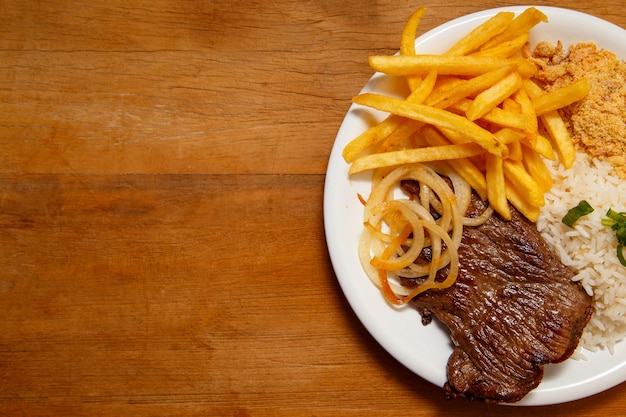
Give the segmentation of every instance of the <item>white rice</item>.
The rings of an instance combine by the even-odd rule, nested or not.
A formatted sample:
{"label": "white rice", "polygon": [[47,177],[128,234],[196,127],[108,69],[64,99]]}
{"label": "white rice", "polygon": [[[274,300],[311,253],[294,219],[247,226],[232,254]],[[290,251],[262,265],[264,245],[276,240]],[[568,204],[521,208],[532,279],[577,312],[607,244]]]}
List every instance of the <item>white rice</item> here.
{"label": "white rice", "polygon": [[[591,351],[607,349],[612,352],[615,344],[626,337],[626,267],[621,265],[616,255],[616,235],[608,226],[602,226],[601,221],[610,207],[618,211],[626,211],[626,190],[622,180],[618,178],[609,163],[590,158],[587,154],[579,152],[572,168],[566,170],[561,164],[553,164],[549,166],[555,181],[553,188],[545,195],[546,203],[537,222],[537,227],[545,239],[552,244],[564,264],[572,266],[579,271],[573,280],[580,281],[586,292],[593,296],[595,311],[581,338],[580,346]],[[594,208],[594,212],[579,219],[572,230],[560,221],[568,210],[578,204],[581,200],[586,200]]]}

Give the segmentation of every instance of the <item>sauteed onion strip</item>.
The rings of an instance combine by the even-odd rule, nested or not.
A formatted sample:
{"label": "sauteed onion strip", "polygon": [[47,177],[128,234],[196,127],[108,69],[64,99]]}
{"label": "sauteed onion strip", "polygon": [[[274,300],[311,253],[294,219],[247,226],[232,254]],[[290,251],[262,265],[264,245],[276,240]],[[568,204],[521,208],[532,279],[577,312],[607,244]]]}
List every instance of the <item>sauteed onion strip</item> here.
{"label": "sauteed onion strip", "polygon": [[[489,209],[477,220],[463,217],[471,202],[471,187],[452,171],[442,166],[431,166],[423,164],[401,165],[391,171],[375,173],[371,193],[364,207],[364,227],[359,244],[359,257],[366,273],[391,304],[403,305],[419,294],[430,289],[450,287],[456,280],[459,268],[458,249],[461,242],[464,224],[474,224],[488,218],[494,210]],[[408,197],[395,198],[403,180],[417,181],[420,190],[418,198]],[[401,278],[411,279],[415,285],[402,285]],[[447,267],[446,277],[438,276],[438,272]],[[444,179],[442,175],[450,179],[452,187]]]}

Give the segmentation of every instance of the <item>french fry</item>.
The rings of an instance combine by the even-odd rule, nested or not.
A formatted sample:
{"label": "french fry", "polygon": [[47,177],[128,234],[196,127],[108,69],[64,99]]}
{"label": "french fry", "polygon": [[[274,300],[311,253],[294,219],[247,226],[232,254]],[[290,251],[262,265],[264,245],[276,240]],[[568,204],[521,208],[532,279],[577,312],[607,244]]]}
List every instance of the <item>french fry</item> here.
{"label": "french fry", "polygon": [[375,152],[383,152],[393,150],[404,141],[412,137],[413,133],[419,130],[424,124],[421,122],[410,119],[403,118],[396,129],[381,142]]}
{"label": "french fry", "polygon": [[467,143],[466,144],[439,146],[433,146],[424,148],[410,149],[367,155],[359,158],[354,161],[350,167],[349,174],[355,174],[367,170],[404,164],[418,163],[434,161],[449,160],[472,157],[486,152],[481,146],[474,143]]}
{"label": "french fry", "polygon": [[437,71],[430,71],[424,79],[420,79],[412,88],[411,94],[407,97],[407,101],[415,103],[423,103],[431,94],[435,86],[437,79]]}
{"label": "french fry", "polygon": [[498,139],[501,142],[508,145],[517,142],[521,141],[525,136],[523,132],[515,129],[509,128],[503,128],[493,133]]}
{"label": "french fry", "polygon": [[[539,116],[539,118],[548,132],[550,136],[553,147],[555,149],[559,159],[563,164],[567,168],[571,167],[576,155],[576,151],[575,146],[567,129],[557,109],[553,109]],[[540,100],[548,94],[538,85],[531,80],[527,80],[523,83],[525,89],[533,100],[533,104],[537,99],[541,104]],[[580,88],[587,88],[584,84],[574,89],[578,92]],[[559,96],[563,93],[562,89],[554,91],[560,91]],[[537,151],[543,155],[539,149],[534,149]]]}
{"label": "french fry", "polygon": [[486,173],[487,193],[490,204],[494,207],[495,211],[501,215],[504,219],[511,220],[511,213],[508,204],[503,166],[503,160],[490,154],[486,154]]}
{"label": "french fry", "polygon": [[536,207],[541,207],[545,205],[545,201],[543,193],[537,183],[526,170],[521,162],[509,160],[508,159],[503,161],[503,169],[506,177],[516,189],[525,196],[529,204]]}
{"label": "french fry", "polygon": [[529,33],[524,33],[513,39],[499,44],[491,48],[476,52],[470,55],[473,56],[490,56],[506,58],[510,57],[520,52],[525,44],[528,42],[529,37]]}
{"label": "french fry", "polygon": [[507,145],[509,149],[509,155],[508,159],[512,161],[522,161],[524,157],[522,151],[521,144],[522,143],[518,141],[514,141]]}
{"label": "french fry", "polygon": [[512,205],[525,217],[532,222],[536,222],[539,216],[540,212],[540,207],[535,206],[528,201],[523,194],[523,190],[519,189],[509,181],[505,179],[505,186],[507,198]]}
{"label": "french fry", "polygon": [[561,108],[569,105],[582,99],[587,96],[591,87],[589,81],[585,78],[568,85],[539,96],[531,101],[537,115],[541,115]]}
{"label": "french fry", "polygon": [[523,155],[523,163],[530,176],[535,179],[542,191],[546,192],[551,189],[554,181],[551,173],[547,167],[541,155],[533,149],[522,145],[521,147]]}
{"label": "french fry", "polygon": [[[405,25],[401,34],[400,51],[401,55],[416,55],[415,46],[415,40],[418,27],[421,21],[421,19],[426,9],[425,7],[420,7],[410,16]],[[406,77],[410,89],[413,90],[419,88],[423,78],[419,75],[410,75]]]}
{"label": "french fry", "polygon": [[371,146],[376,144],[382,141],[392,133],[397,127],[402,118],[399,116],[391,115],[381,122],[367,129],[367,130],[351,141],[344,147],[342,155],[347,162],[351,162],[362,152]]}
{"label": "french fry", "polygon": [[554,149],[555,149],[559,159],[565,168],[570,168],[572,165],[576,156],[576,149],[572,139],[563,120],[559,115],[557,110],[554,110],[542,115],[540,118],[543,124],[550,135]]}
{"label": "french fry", "polygon": [[511,98],[508,98],[503,101],[502,106],[503,110],[508,111],[514,113],[521,113],[521,106]]}
{"label": "french fry", "polygon": [[446,75],[438,74],[436,82],[432,92],[432,96],[436,96],[445,92],[447,92],[454,88],[456,88],[466,82],[466,78],[462,78],[452,75]]}
{"label": "french fry", "polygon": [[400,49],[400,53],[404,55],[416,55],[415,46],[415,41],[417,29],[424,14],[426,10],[426,7],[421,7],[414,11],[405,24],[403,28],[401,36]]}
{"label": "french fry", "polygon": [[514,19],[516,15],[512,12],[500,12],[477,27],[461,39],[451,48],[445,53],[448,55],[464,55],[477,49],[490,39],[498,35],[506,30]]}
{"label": "french fry", "polygon": [[[519,111],[514,112],[504,108],[495,107],[481,118],[482,120],[503,127],[509,127],[521,130],[526,129],[528,122],[527,118],[519,113]],[[472,101],[468,99],[463,99],[448,107],[448,110],[452,111],[458,114],[465,114],[471,105]]]}
{"label": "french fry", "polygon": [[428,105],[439,108],[444,109],[457,102],[469,96],[477,94],[502,80],[509,73],[513,70],[513,66],[505,66],[458,83],[455,83],[453,87],[440,92],[434,93],[424,102]]}
{"label": "french fry", "polygon": [[[493,133],[498,140],[509,148],[509,152],[508,159],[521,160],[521,150],[514,146],[524,138],[525,138],[525,134],[518,130],[510,128],[503,128]],[[469,143],[473,141],[471,137],[461,132],[443,128],[439,128],[439,130],[444,137],[451,143],[456,144]],[[513,151],[517,152],[515,155],[511,154],[511,149],[513,146]]]}
{"label": "french fry", "polygon": [[549,160],[554,161],[558,158],[555,155],[554,149],[549,139],[542,135],[538,133],[536,143],[531,143],[526,140],[522,140],[523,144],[534,150],[542,156]]}
{"label": "french fry", "polygon": [[534,143],[537,139],[538,131],[538,127],[537,116],[535,110],[525,89],[521,88],[515,92],[513,96],[514,101],[519,104],[522,115],[526,117],[528,124],[525,130],[529,143]]}
{"label": "french fry", "polygon": [[456,131],[441,127],[438,127],[438,131],[443,135],[446,140],[453,144],[471,143],[472,139],[466,134],[464,132]]}
{"label": "french fry", "polygon": [[527,79],[523,81],[524,87],[528,95],[531,99],[535,99],[540,96],[545,94],[546,93],[536,82],[531,79]]}
{"label": "french fry", "polygon": [[376,71],[396,76],[404,76],[414,74],[425,74],[434,70],[443,75],[476,76],[506,66],[514,66],[523,78],[528,78],[536,73],[536,67],[526,59],[519,57],[515,57],[504,59],[498,57],[484,56],[422,55],[407,56],[403,55],[384,56],[379,55],[369,57],[369,65]]}
{"label": "french fry", "polygon": [[479,145],[489,152],[502,158],[506,158],[508,154],[508,148],[497,139],[493,134],[463,117],[447,111],[431,107],[424,105],[411,103],[406,101],[376,94],[365,93],[358,96],[353,99],[355,103],[375,108],[379,110],[406,117],[432,125],[446,128],[466,134],[473,139],[475,143]]}
{"label": "french fry", "polygon": [[525,10],[516,17],[505,31],[484,44],[482,48],[483,50],[491,48],[501,43],[515,38],[520,35],[529,31],[535,26],[541,22],[548,22],[548,19],[546,15],[534,7],[530,7]]}
{"label": "french fry", "polygon": [[502,142],[506,144],[509,149],[509,154],[508,159],[515,161],[521,161],[523,157],[521,146],[521,140],[525,137],[524,133],[518,130],[509,128],[503,128],[493,134]]}
{"label": "french fry", "polygon": [[504,78],[487,89],[478,94],[465,114],[469,120],[473,121],[481,118],[498,105],[505,99],[510,96],[522,86],[522,77],[515,71],[513,71]]}

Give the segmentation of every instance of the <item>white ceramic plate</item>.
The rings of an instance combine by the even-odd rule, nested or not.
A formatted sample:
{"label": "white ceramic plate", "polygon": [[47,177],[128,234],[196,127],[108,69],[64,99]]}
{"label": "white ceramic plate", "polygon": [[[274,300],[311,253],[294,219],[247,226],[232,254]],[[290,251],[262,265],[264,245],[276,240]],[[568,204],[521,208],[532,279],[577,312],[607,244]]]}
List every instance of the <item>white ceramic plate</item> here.
{"label": "white ceramic plate", "polygon": [[[434,384],[442,387],[446,380],[446,363],[453,349],[446,328],[436,321],[427,326],[422,326],[419,314],[412,308],[395,309],[388,304],[363,272],[357,256],[357,244],[362,225],[362,206],[357,197],[358,192],[368,197],[371,177],[366,173],[352,177],[348,177],[348,165],[340,154],[347,143],[367,128],[372,119],[381,120],[385,114],[352,104],[339,130],[328,163],[324,194],[324,217],[327,242],[332,263],[341,287],[348,301],[360,320],[372,335],[390,354],[415,373]],[[584,361],[570,359],[561,364],[546,366],[544,378],[540,385],[516,405],[548,405],[575,400],[604,391],[626,380],[626,343],[619,343],[613,355],[607,352],[584,352],[588,359]],[[622,58],[626,58],[626,30],[596,17],[569,10],[551,7],[537,7],[549,17],[549,23],[542,23],[533,29],[530,41],[533,46],[540,40],[561,41],[567,46],[572,43],[592,40],[600,47],[611,50]],[[477,25],[503,9],[518,13],[524,10],[525,6],[486,10],[459,18],[437,27],[416,39],[417,53],[442,53]],[[399,96],[405,92],[389,77],[376,73],[362,90]]]}

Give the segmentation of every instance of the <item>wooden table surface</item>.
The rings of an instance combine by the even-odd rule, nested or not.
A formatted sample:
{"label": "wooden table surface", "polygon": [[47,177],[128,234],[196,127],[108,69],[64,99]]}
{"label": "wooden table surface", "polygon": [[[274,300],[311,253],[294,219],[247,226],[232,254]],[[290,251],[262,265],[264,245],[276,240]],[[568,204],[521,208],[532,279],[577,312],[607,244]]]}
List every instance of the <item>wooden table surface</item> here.
{"label": "wooden table surface", "polygon": [[[66,1],[30,0],[19,2],[0,0],[0,380],[0,416],[62,415],[245,416],[405,416],[487,416],[494,415],[609,416],[626,414],[626,384],[572,403],[528,409],[444,400],[442,391],[397,363],[365,330],[342,295],[329,260],[324,234],[322,207],[325,172],[333,141],[351,100],[372,74],[367,56],[397,51],[401,27],[415,7],[429,6],[421,27],[424,31],[464,14],[517,2],[439,0],[430,2],[333,0],[313,1],[88,0]],[[626,11],[621,0],[555,0],[534,3],[578,9],[626,28]]]}

